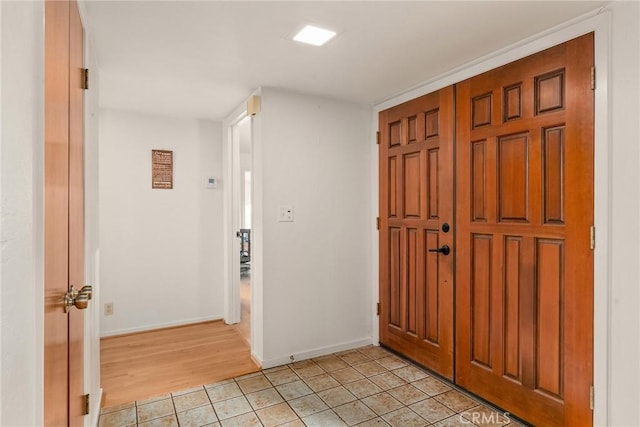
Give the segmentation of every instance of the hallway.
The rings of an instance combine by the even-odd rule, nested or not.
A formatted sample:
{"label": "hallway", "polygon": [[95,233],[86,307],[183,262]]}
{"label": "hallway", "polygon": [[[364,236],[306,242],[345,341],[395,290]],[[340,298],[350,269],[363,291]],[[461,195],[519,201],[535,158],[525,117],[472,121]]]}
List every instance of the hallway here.
{"label": "hallway", "polygon": [[204,323],[101,339],[101,378],[104,396],[102,407],[109,407],[147,398],[162,393],[166,393],[192,387],[254,372],[260,368],[251,359],[249,345],[239,334],[235,327],[225,325],[221,320]]}

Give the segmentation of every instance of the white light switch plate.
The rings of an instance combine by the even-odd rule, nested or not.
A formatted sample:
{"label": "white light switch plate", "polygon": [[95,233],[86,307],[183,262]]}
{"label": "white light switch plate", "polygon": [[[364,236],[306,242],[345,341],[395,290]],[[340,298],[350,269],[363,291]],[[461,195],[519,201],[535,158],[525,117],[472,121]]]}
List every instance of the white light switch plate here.
{"label": "white light switch plate", "polygon": [[283,206],[279,206],[279,210],[278,219],[279,222],[293,222],[294,220],[293,206],[287,205]]}

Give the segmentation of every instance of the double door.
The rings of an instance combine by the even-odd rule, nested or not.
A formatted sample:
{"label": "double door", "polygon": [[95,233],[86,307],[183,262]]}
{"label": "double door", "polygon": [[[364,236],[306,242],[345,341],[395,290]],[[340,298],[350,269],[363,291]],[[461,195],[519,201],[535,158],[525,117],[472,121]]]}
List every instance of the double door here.
{"label": "double door", "polygon": [[593,92],[590,84],[593,61],[593,34],[589,34],[380,113],[380,342],[517,416],[538,426],[591,425],[590,395],[593,349],[593,254],[589,243],[593,218]]}

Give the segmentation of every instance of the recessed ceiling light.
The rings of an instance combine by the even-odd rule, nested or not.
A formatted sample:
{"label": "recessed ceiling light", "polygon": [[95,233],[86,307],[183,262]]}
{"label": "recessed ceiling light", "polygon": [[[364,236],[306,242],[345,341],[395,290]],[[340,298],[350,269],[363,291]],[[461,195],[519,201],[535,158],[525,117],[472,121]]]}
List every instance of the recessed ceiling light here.
{"label": "recessed ceiling light", "polygon": [[294,36],[294,40],[300,42],[309,44],[317,46],[321,46],[324,44],[336,35],[336,32],[310,25],[307,25],[299,32]]}

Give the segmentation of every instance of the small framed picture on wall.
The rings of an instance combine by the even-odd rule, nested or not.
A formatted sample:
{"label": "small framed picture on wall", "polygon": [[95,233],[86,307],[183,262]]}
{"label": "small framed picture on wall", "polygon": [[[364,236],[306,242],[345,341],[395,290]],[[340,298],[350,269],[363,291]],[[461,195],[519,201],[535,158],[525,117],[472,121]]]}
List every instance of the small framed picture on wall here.
{"label": "small framed picture on wall", "polygon": [[173,189],[173,151],[167,150],[152,150],[152,189]]}

